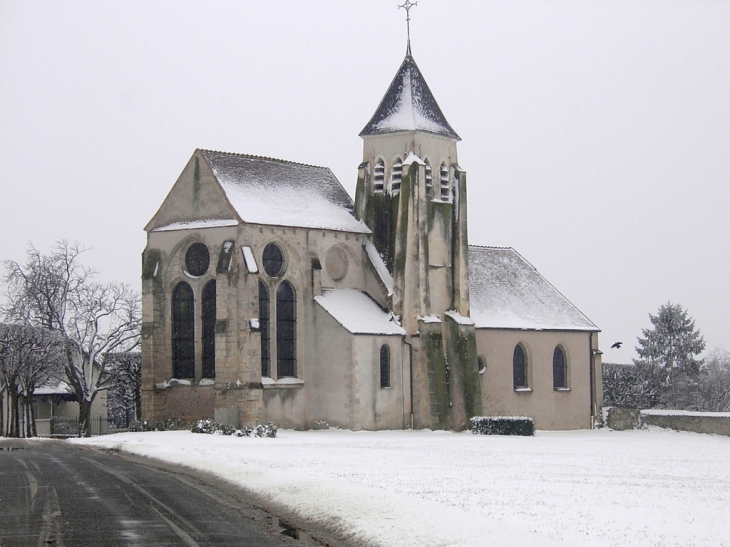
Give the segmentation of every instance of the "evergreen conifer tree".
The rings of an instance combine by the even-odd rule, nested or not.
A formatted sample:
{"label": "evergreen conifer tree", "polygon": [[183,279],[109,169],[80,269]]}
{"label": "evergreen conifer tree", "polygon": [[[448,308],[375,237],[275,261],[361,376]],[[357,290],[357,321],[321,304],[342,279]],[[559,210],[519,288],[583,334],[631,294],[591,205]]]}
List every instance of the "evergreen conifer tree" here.
{"label": "evergreen conifer tree", "polygon": [[638,338],[637,354],[641,357],[633,362],[643,371],[644,392],[648,394],[647,406],[652,407],[661,403],[665,406],[685,408],[691,401],[685,401],[685,396],[691,392],[691,384],[696,382],[700,367],[703,361],[697,357],[705,349],[705,342],[699,331],[695,327],[695,322],[681,305],[669,302],[660,306],[657,315],[648,315],[654,328],[642,329],[643,338]]}

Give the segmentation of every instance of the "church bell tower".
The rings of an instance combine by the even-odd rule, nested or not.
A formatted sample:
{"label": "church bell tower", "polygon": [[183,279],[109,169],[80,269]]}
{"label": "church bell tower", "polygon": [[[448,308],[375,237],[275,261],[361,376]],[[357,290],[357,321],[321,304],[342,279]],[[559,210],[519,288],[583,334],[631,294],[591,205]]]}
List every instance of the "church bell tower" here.
{"label": "church bell tower", "polygon": [[354,214],[372,230],[373,243],[393,276],[392,313],[399,317],[411,349],[412,416],[415,428],[453,429],[458,430],[468,427],[468,418],[481,413],[481,394],[479,382],[474,325],[469,316],[469,295],[466,172],[458,165],[457,144],[460,138],[445,118],[412,55],[409,42],[405,58],[374,114],[360,134],[364,141],[363,161],[359,167]]}

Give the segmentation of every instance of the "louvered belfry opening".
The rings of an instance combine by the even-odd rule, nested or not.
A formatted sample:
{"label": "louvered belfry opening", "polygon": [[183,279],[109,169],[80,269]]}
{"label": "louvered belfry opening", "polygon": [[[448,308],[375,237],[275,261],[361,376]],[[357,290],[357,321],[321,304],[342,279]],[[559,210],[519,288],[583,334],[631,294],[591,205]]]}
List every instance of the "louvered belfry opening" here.
{"label": "louvered belfry opening", "polygon": [[390,193],[394,196],[400,193],[403,166],[402,165],[402,160],[399,158],[397,158],[393,165],[391,173],[391,180]]}
{"label": "louvered belfry opening", "polygon": [[186,282],[180,282],[173,291],[172,298],[172,357],[173,369],[172,374],[174,378],[187,379],[194,378],[195,368],[194,302],[194,297],[192,289]]}

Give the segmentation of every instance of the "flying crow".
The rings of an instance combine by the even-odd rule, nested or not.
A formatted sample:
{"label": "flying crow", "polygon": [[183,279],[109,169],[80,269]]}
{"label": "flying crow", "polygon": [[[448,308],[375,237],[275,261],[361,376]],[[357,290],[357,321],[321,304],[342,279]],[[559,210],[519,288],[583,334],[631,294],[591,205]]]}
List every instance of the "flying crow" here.
{"label": "flying crow", "polygon": [[613,348],[620,349],[623,342],[615,342],[615,343],[611,345],[612,350]]}

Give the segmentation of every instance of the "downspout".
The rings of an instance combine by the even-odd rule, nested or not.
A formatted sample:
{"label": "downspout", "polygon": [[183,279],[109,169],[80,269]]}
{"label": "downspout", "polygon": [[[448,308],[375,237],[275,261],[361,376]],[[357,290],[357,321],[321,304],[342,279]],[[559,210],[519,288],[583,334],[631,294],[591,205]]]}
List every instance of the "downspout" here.
{"label": "downspout", "polygon": [[589,373],[590,381],[590,406],[591,426],[592,429],[595,424],[595,415],[594,411],[595,401],[595,378],[594,363],[595,357],[593,347],[593,334],[591,331],[589,334],[589,365],[590,369]]}

